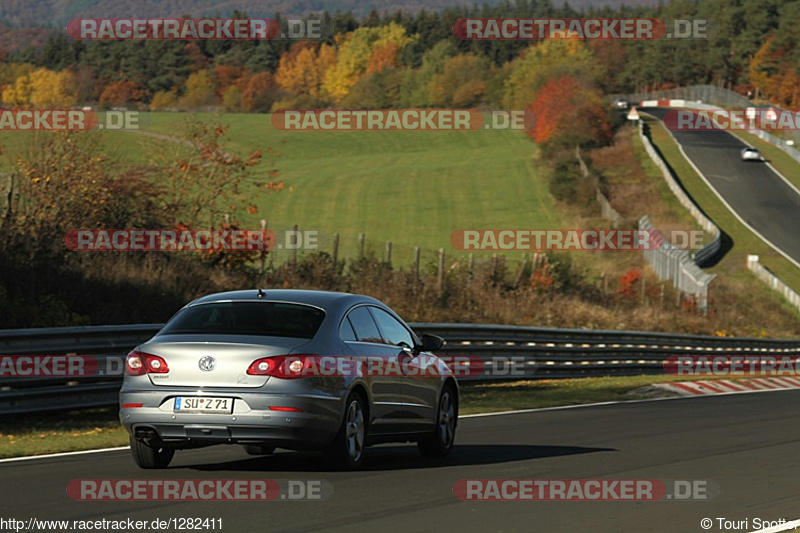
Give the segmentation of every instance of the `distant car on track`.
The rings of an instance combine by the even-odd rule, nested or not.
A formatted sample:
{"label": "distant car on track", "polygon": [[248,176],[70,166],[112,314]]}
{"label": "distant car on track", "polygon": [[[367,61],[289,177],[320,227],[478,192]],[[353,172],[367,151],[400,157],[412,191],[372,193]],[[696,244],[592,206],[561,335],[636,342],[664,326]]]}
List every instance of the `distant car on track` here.
{"label": "distant car on track", "polygon": [[619,98],[615,100],[614,99],[613,106],[614,108],[620,110],[627,110],[629,106],[629,104],[626,99]]}
{"label": "distant car on track", "polygon": [[[177,449],[201,447],[216,444],[241,444],[250,455],[269,455],[276,447],[297,450],[323,450],[327,461],[336,468],[355,469],[362,464],[365,446],[383,442],[416,442],[422,455],[441,457],[449,455],[454,443],[459,404],[458,385],[449,367],[432,353],[445,343],[440,337],[425,334],[420,339],[396,313],[379,301],[366,296],[333,292],[290,290],[245,290],[208,295],[186,305],[151,339],[134,349],[126,358],[124,382],[120,393],[120,420],[129,434],[133,459],[142,468],[167,468]],[[348,372],[325,374],[304,371],[324,357],[339,363],[376,357],[387,364],[385,368],[404,368],[400,373]]]}
{"label": "distant car on track", "polygon": [[744,147],[740,153],[740,157],[742,161],[762,161],[763,159],[760,151],[752,147]]}

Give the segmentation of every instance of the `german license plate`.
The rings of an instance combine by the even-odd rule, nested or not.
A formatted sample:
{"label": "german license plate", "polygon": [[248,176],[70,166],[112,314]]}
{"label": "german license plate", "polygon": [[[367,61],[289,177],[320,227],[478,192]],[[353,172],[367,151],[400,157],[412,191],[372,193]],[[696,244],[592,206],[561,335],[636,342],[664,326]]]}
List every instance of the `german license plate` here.
{"label": "german license plate", "polygon": [[231,413],[233,406],[233,398],[198,397],[175,397],[174,412],[192,412],[215,413]]}

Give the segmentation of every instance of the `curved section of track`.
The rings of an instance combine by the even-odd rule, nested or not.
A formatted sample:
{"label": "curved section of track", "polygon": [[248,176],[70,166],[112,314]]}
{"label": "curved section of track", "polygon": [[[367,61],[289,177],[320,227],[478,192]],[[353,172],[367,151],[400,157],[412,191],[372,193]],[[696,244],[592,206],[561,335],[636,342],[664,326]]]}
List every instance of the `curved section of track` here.
{"label": "curved section of track", "polygon": [[[747,144],[732,134],[725,131],[672,131],[673,135],[693,164],[700,170],[717,193],[740,218],[772,244],[796,262],[800,263],[800,193],[769,166],[763,162],[741,161],[740,152]],[[662,120],[668,109],[660,108],[644,108],[646,112]]]}

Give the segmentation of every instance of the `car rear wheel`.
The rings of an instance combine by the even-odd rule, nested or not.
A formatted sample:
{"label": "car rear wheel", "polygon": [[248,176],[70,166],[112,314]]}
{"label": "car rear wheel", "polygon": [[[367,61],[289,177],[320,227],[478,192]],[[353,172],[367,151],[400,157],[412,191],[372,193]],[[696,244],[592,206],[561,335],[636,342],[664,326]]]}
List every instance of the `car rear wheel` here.
{"label": "car rear wheel", "polygon": [[333,441],[324,452],[326,461],[333,469],[344,469],[351,470],[359,468],[363,462],[367,425],[366,413],[364,401],[361,395],[353,392],[346,401],[345,415],[340,429]]}
{"label": "car rear wheel", "polygon": [[447,457],[451,452],[454,444],[458,413],[457,408],[457,399],[455,390],[450,384],[443,389],[438,406],[436,424],[433,433],[427,437],[418,441],[418,448],[423,456],[432,457]]}
{"label": "car rear wheel", "polygon": [[167,467],[173,458],[175,453],[175,449],[158,444],[158,447],[148,445],[132,436],[130,438],[130,447],[133,459],[138,466],[143,469],[162,469]]}
{"label": "car rear wheel", "polygon": [[256,445],[252,445],[248,444],[243,446],[247,454],[255,456],[271,455],[274,451],[276,447],[270,446]]}

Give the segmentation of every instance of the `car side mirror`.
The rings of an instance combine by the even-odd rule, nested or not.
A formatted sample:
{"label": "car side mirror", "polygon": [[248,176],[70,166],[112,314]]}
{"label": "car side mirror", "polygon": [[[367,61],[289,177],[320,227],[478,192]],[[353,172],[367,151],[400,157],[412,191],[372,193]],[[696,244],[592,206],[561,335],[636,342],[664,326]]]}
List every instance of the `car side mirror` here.
{"label": "car side mirror", "polygon": [[421,348],[422,351],[430,352],[434,352],[440,349],[444,346],[445,340],[439,336],[428,334],[423,334],[421,338],[422,343]]}

